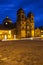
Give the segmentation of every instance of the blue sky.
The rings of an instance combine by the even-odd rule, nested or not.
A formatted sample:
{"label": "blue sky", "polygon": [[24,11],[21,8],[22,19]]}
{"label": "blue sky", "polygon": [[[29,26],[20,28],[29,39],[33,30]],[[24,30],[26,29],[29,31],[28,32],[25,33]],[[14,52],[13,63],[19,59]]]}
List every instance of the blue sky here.
{"label": "blue sky", "polygon": [[0,0],[0,23],[2,23],[4,18],[7,16],[9,16],[10,19],[14,22],[16,22],[17,15],[17,11],[19,8],[23,8],[25,12],[26,16],[27,16],[27,15],[30,11],[34,14],[34,18],[35,26],[39,27],[37,26],[43,26],[43,0]]}

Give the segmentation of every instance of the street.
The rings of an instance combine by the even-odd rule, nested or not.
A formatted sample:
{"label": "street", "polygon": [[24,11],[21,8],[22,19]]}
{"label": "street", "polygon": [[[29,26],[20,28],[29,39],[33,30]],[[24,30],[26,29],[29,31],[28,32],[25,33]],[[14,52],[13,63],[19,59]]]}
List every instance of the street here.
{"label": "street", "polygon": [[16,41],[0,41],[0,65],[43,65],[43,40],[16,40],[18,41],[14,40]]}

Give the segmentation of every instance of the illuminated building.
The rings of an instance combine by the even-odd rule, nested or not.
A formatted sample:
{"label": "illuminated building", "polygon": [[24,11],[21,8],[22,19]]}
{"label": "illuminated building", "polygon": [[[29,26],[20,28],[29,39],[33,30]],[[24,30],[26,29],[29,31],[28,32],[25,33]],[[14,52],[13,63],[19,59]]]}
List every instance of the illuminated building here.
{"label": "illuminated building", "polygon": [[34,15],[30,12],[26,18],[26,16],[23,10],[24,9],[19,9],[17,12],[17,37],[20,38],[25,38],[34,37]]}
{"label": "illuminated building", "polygon": [[41,32],[40,28],[35,28],[35,37],[41,37]]}
{"label": "illuminated building", "polygon": [[13,24],[11,18],[10,20],[8,16],[4,19],[2,24],[0,24],[0,40],[6,39],[4,40],[10,39],[8,40],[15,39],[28,38],[40,37],[43,38],[43,29],[41,28],[42,29],[38,28],[35,28],[34,25],[34,16],[32,12],[29,12],[27,16],[27,18],[24,11],[21,7],[17,12],[17,21],[14,23]]}
{"label": "illuminated building", "polygon": [[41,32],[40,36],[43,40],[43,26],[40,26],[42,27],[38,27],[40,28],[40,32]]}
{"label": "illuminated building", "polygon": [[0,26],[0,40],[5,39],[5,40],[9,39],[13,39],[14,37],[14,35],[16,31],[14,30],[16,30],[15,27],[15,26],[12,22],[7,16],[3,21],[2,25],[1,23]]}

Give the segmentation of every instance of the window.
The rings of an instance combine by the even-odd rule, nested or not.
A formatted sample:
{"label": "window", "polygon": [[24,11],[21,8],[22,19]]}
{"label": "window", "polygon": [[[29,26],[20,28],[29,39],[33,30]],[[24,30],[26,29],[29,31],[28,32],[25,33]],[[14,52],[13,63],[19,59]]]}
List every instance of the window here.
{"label": "window", "polygon": [[43,35],[43,32],[41,32],[41,35]]}
{"label": "window", "polygon": [[27,22],[27,26],[29,26],[29,22]]}
{"label": "window", "polygon": [[32,19],[33,21],[33,18]]}
{"label": "window", "polygon": [[11,34],[11,31],[9,29],[9,34]]}
{"label": "window", "polygon": [[29,29],[29,26],[27,26],[27,29]]}
{"label": "window", "polygon": [[25,25],[24,27],[21,28],[24,29],[25,29]]}
{"label": "window", "polygon": [[22,18],[24,18],[24,15],[22,15]]}

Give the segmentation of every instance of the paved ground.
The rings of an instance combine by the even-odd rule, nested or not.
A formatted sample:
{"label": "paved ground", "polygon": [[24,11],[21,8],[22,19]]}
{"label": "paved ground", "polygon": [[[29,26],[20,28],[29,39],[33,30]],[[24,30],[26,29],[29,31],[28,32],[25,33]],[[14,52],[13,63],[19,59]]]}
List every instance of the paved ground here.
{"label": "paved ground", "polygon": [[38,41],[40,40],[36,41],[38,40],[34,41],[36,40],[32,41],[26,40],[28,41],[16,41],[2,42],[0,40],[0,65],[43,65],[43,41]]}

